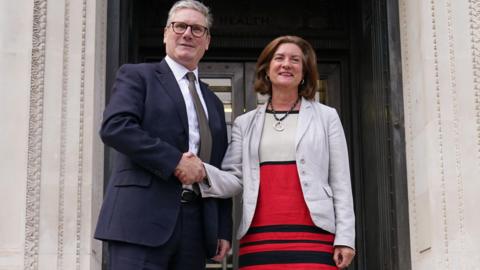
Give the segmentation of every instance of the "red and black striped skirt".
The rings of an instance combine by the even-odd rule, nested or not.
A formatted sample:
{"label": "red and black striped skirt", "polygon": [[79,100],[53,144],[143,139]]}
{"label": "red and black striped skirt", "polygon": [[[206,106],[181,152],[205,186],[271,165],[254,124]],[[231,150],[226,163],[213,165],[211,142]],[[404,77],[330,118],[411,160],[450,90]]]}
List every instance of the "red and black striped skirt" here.
{"label": "red and black striped skirt", "polygon": [[312,221],[303,196],[295,162],[270,162],[260,164],[260,186],[255,214],[250,228],[245,236],[240,240],[239,265],[241,270],[277,270],[281,269],[296,270],[302,269],[331,270],[337,270],[333,258],[333,249],[334,235],[315,226]]}

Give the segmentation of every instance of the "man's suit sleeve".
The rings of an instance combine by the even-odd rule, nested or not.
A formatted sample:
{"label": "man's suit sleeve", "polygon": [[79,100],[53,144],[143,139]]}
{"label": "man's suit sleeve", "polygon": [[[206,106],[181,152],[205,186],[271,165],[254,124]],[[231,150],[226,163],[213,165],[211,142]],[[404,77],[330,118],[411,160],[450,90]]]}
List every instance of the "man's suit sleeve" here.
{"label": "man's suit sleeve", "polygon": [[219,222],[218,226],[219,230],[218,234],[219,234],[218,238],[221,239],[227,240],[231,242],[232,238],[233,223],[232,216],[232,199],[230,198],[228,199],[217,199],[219,202]]}
{"label": "man's suit sleeve", "polygon": [[181,158],[182,154],[178,149],[156,137],[152,137],[141,125],[145,108],[145,102],[147,87],[145,80],[142,76],[138,65],[127,65],[122,66],[117,73],[116,81],[113,88],[112,95],[104,113],[104,118],[100,132],[101,138],[105,144],[126,155],[137,164],[148,170],[154,174],[164,179],[169,179]]}

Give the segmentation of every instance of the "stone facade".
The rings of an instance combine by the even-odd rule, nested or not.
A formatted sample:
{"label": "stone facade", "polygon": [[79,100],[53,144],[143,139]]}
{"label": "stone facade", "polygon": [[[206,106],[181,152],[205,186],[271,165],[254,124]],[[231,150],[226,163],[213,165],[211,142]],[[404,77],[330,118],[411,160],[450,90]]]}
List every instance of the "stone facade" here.
{"label": "stone facade", "polygon": [[[0,200],[2,204],[0,212],[0,270],[41,269],[101,269],[101,243],[91,238],[102,198],[104,161],[103,146],[97,135],[105,100],[106,24],[107,0],[52,1],[42,0],[0,1],[0,111],[2,115],[0,139]],[[479,269],[480,261],[480,217],[478,210],[480,163],[480,0],[399,0],[400,12],[406,144],[408,171],[412,269]]]}
{"label": "stone facade", "polygon": [[0,138],[2,164],[0,172],[0,195],[3,205],[0,214],[0,269],[10,270],[23,269],[101,269],[101,246],[99,242],[92,240],[92,233],[102,196],[103,182],[103,147],[97,135],[102,110],[104,106],[106,30],[106,1],[83,0],[79,1],[66,0],[58,2],[42,0],[1,1],[0,6],[0,49],[1,91],[0,110],[6,117],[1,121],[4,128]]}
{"label": "stone facade", "polygon": [[426,1],[408,0],[400,0],[400,14],[404,97],[405,111],[405,131],[406,137],[410,219],[412,269],[479,269],[480,261],[480,217],[478,213],[478,201],[480,189],[480,21],[480,2],[475,0],[430,0]]}

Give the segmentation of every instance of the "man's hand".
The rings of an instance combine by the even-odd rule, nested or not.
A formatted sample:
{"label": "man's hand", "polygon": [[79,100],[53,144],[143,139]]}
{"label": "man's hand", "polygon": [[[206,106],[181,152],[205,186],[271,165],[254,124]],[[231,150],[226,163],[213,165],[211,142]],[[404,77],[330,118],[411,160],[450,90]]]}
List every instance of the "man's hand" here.
{"label": "man's hand", "polygon": [[349,266],[352,260],[355,255],[355,250],[349,247],[345,246],[335,246],[334,249],[334,253],[333,258],[338,268],[343,269]]}
{"label": "man's hand", "polygon": [[219,262],[223,260],[223,259],[230,249],[230,242],[226,240],[222,239],[218,239],[217,248],[217,254],[211,259],[218,262]]}
{"label": "man's hand", "polygon": [[201,160],[197,156],[190,152],[183,153],[183,155],[174,172],[175,176],[185,185],[190,185],[197,182],[201,182],[206,176],[205,169]]}

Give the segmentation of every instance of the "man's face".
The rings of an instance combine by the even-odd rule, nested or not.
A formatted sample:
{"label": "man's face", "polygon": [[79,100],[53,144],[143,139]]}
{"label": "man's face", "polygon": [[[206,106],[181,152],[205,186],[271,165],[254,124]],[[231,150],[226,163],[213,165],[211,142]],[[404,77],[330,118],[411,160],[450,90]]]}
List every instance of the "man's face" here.
{"label": "man's face", "polygon": [[[192,33],[191,27],[188,27],[183,34],[178,34],[174,32],[171,24],[164,29],[164,40],[167,55],[190,70],[192,70],[196,68],[200,60],[208,48],[210,40],[210,36],[208,32],[201,37],[195,37]],[[182,22],[189,25],[197,25],[206,26],[206,18],[200,13],[191,9],[181,9],[176,11],[172,18],[172,22]]]}

